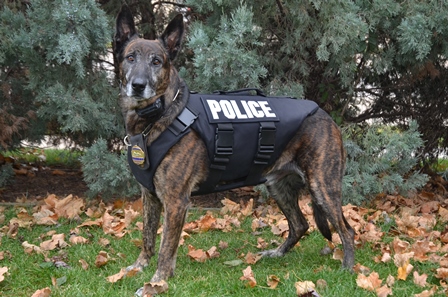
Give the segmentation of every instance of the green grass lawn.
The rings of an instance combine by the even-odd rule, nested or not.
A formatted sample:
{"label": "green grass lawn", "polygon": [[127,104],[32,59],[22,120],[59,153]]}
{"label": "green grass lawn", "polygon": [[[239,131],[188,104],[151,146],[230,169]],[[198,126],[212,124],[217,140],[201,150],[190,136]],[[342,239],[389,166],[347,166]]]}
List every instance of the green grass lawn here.
{"label": "green grass lawn", "polygon": [[[226,265],[226,261],[241,259],[243,254],[258,252],[257,238],[262,237],[267,243],[272,240],[283,241],[279,237],[272,234],[269,228],[261,229],[260,234],[253,234],[251,228],[252,217],[248,217],[243,220],[240,228],[234,227],[232,233],[215,230],[191,235],[179,249],[176,275],[168,281],[169,289],[163,296],[291,296],[297,296],[294,284],[299,281],[312,281],[316,283],[319,279],[326,280],[327,286],[318,289],[319,296],[376,296],[376,294],[365,290],[357,286],[356,281],[357,275],[340,269],[341,265],[340,261],[319,254],[320,249],[326,246],[326,242],[319,232],[313,232],[303,238],[298,246],[282,258],[264,258],[251,266],[258,285],[253,288],[246,286],[246,281],[239,280],[248,264],[244,263],[235,267]],[[119,272],[121,268],[133,263],[139,253],[139,248],[136,243],[141,237],[141,233],[137,230],[130,232],[120,239],[106,234],[99,227],[79,228],[79,235],[89,238],[89,243],[74,245],[48,252],[47,258],[36,253],[26,254],[21,242],[27,241],[38,246],[44,240],[50,239],[45,234],[50,231],[64,234],[67,242],[71,231],[77,227],[81,221],[60,219],[57,226],[34,226],[30,229],[20,228],[16,238],[11,238],[6,235],[9,220],[17,216],[15,208],[5,208],[5,221],[0,224],[1,240],[0,250],[3,254],[0,267],[9,267],[9,273],[0,284],[0,296],[31,296],[36,290],[50,287],[52,297],[101,296],[132,296],[135,291],[150,279],[155,270],[156,258],[152,259],[150,266],[142,273],[132,277],[122,279],[115,283],[109,283],[105,278]],[[388,275],[396,275],[397,269],[393,262],[386,263],[375,263],[373,258],[382,252],[373,244],[367,244],[356,250],[356,261],[378,273],[384,282]],[[219,249],[220,256],[202,263],[191,260],[187,255],[189,245],[205,250],[213,246],[218,246],[220,241],[228,242],[228,248]],[[396,280],[393,286],[393,296],[411,296],[424,290],[413,283],[410,275],[409,280],[401,281]],[[429,274],[428,283],[439,285],[439,280],[431,276],[437,266],[428,262],[423,264],[411,262],[420,272]],[[106,251],[110,258],[107,264],[99,268],[95,267],[95,260],[100,251]],[[266,279],[270,275],[274,275],[281,279],[277,289],[269,289]],[[191,210],[189,221],[197,218],[206,213],[199,210]],[[59,260],[69,265],[69,268],[57,268],[52,263]],[[102,237],[110,240],[109,246],[103,246],[98,242]],[[89,265],[89,269],[83,270],[79,259],[84,259]],[[391,237],[384,236],[383,241],[392,241]],[[83,215],[82,222],[88,218]]]}

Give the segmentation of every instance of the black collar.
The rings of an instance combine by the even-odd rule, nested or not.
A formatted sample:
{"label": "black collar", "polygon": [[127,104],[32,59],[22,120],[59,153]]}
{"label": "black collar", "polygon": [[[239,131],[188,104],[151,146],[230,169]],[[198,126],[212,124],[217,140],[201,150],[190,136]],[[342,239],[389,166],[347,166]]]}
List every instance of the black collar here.
{"label": "black collar", "polygon": [[153,123],[158,120],[161,116],[165,108],[164,107],[164,103],[163,96],[158,98],[155,102],[141,109],[137,109],[135,110],[138,116],[146,119],[150,122]]}

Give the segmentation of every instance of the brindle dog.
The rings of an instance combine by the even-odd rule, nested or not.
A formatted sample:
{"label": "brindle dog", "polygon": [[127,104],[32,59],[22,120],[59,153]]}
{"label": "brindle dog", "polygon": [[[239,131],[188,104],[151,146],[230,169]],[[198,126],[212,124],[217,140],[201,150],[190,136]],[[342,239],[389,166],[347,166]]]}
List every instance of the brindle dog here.
{"label": "brindle dog", "polygon": [[[354,232],[342,214],[341,201],[341,181],[344,173],[345,155],[340,131],[329,115],[319,109],[316,113],[306,118],[277,161],[264,172],[267,187],[288,220],[289,228],[289,235],[283,244],[275,249],[263,252],[262,255],[273,257],[282,256],[292,248],[306,232],[309,226],[298,205],[300,190],[306,186],[311,194],[315,220],[320,231],[327,239],[331,240],[330,222],[340,236],[344,250],[343,267],[350,270],[354,264]],[[124,5],[117,18],[114,42],[114,50],[119,63],[121,84],[120,101],[128,135],[136,135],[147,129],[147,144],[150,145],[172,122],[185,106],[188,96],[182,96],[182,81],[172,63],[179,51],[184,32],[183,16],[179,14],[171,21],[159,39],[155,40],[146,40],[138,37],[130,10]],[[189,204],[190,194],[207,178],[209,163],[207,152],[202,139],[193,130],[172,147],[160,164],[155,173],[154,179],[155,191],[151,192],[142,186],[143,209],[143,246],[139,257],[130,268],[143,269],[155,253],[156,233],[162,210],[166,211],[156,273],[150,281],[155,282],[168,279],[174,272],[179,241]],[[154,103],[160,97],[163,101],[163,112],[156,121],[138,115],[136,111]]]}

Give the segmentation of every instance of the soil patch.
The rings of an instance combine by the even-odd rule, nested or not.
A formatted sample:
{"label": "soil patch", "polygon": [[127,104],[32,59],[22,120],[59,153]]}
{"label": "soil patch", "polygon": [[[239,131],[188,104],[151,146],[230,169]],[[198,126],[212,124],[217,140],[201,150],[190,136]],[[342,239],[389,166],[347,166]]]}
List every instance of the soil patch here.
{"label": "soil patch", "polygon": [[[54,194],[62,198],[71,194],[85,199],[88,188],[83,179],[82,171],[77,169],[38,167],[31,167],[29,168],[21,168],[21,172],[16,170],[16,173],[10,184],[0,189],[0,201],[7,202],[14,202],[19,198],[22,202],[28,200],[43,199],[49,194]],[[195,196],[191,198],[194,207],[211,208],[218,208],[222,206],[221,200],[227,198],[237,202],[245,202],[252,198],[257,201],[259,197],[258,193],[253,191],[253,187],[245,187],[243,188],[217,193],[207,195]],[[138,199],[140,197],[132,197],[130,200]]]}

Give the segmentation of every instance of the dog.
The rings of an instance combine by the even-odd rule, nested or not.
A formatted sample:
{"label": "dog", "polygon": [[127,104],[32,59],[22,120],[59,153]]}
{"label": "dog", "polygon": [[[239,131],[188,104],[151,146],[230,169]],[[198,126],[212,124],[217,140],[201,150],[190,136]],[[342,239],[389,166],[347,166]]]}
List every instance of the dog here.
{"label": "dog", "polygon": [[[306,186],[311,194],[315,220],[318,227],[324,237],[331,241],[330,223],[340,236],[344,251],[342,267],[351,270],[354,263],[354,231],[343,216],[341,202],[342,180],[345,168],[345,155],[341,133],[338,127],[327,113],[320,109],[305,118],[274,163],[263,170],[262,175],[268,190],[286,217],[289,225],[289,235],[283,243],[275,249],[262,252],[262,256],[275,257],[282,256],[292,248],[306,232],[309,226],[298,205],[298,199],[302,189]],[[143,135],[139,140],[149,147],[168,129],[187,105],[188,95],[183,82],[172,63],[180,49],[184,33],[184,24],[182,15],[178,15],[171,21],[157,40],[147,40],[138,37],[132,14],[127,6],[123,6],[116,19],[116,31],[114,37],[114,53],[119,64],[120,92],[120,104],[125,122],[127,137]],[[136,261],[127,268],[141,270],[149,264],[149,260],[156,252],[156,236],[162,209],[165,213],[163,232],[156,271],[150,282],[166,280],[174,274],[179,241],[189,205],[190,195],[202,184],[207,182],[211,170],[205,142],[193,128],[168,150],[167,154],[162,158],[153,176],[154,189],[142,186],[143,212],[143,244],[141,252]],[[138,145],[132,147],[138,150],[130,157],[135,161],[145,159],[145,149]],[[150,116],[142,116],[141,110],[149,110]]]}

